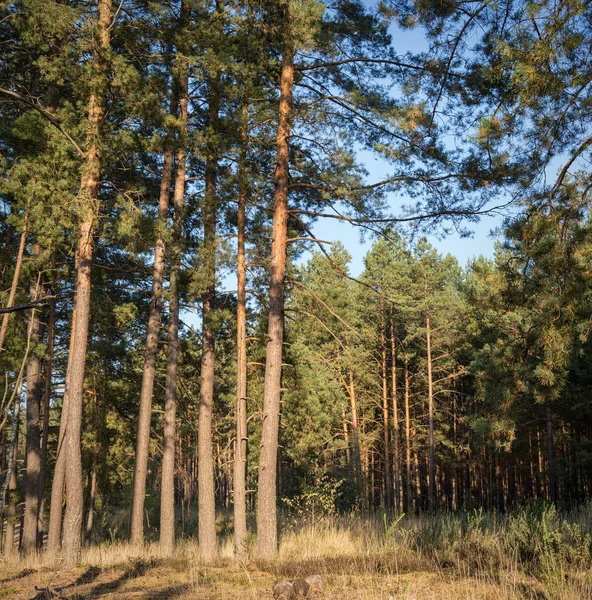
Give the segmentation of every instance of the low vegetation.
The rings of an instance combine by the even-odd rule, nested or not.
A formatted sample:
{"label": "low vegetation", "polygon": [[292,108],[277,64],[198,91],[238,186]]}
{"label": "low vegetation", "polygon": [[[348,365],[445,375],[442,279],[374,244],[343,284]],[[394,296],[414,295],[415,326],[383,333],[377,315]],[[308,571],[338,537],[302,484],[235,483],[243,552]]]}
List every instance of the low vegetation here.
{"label": "low vegetation", "polygon": [[179,544],[173,557],[164,557],[157,543],[141,548],[119,542],[96,545],[84,550],[81,563],[66,572],[44,555],[12,559],[6,556],[0,568],[2,595],[15,599],[46,598],[167,598],[206,599],[270,597],[274,579],[303,577],[319,572],[325,581],[321,598],[351,600],[454,598],[487,599],[584,599],[592,597],[592,503],[567,511],[559,511],[552,505],[534,502],[525,508],[506,515],[498,515],[477,510],[458,514],[410,515],[399,517],[384,513],[284,520],[278,557],[272,561],[257,560],[253,554],[243,561],[233,558],[231,538],[222,538],[218,559],[207,562],[200,559],[196,543],[188,540]]}

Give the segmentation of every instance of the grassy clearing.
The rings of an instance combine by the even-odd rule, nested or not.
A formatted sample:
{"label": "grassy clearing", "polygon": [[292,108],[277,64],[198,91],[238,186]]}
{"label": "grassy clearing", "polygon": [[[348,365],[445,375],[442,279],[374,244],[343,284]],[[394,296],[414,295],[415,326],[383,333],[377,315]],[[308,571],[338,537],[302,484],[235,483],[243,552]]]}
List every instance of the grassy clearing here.
{"label": "grassy clearing", "polygon": [[173,557],[164,557],[155,543],[140,549],[121,543],[96,545],[84,551],[80,567],[65,572],[42,555],[18,559],[5,558],[0,565],[0,596],[22,600],[58,597],[73,599],[120,598],[205,600],[270,598],[273,579],[299,577],[319,572],[325,579],[325,590],[321,598],[348,600],[492,599],[575,600],[592,598],[592,504],[564,514],[558,514],[553,507],[535,504],[527,509],[503,517],[477,511],[460,515],[435,515],[409,516],[399,519],[386,515],[335,517],[284,522],[279,554],[275,561],[250,560],[243,562],[233,559],[229,537],[221,541],[220,558],[206,565],[200,561],[196,544],[190,541],[181,541]]}

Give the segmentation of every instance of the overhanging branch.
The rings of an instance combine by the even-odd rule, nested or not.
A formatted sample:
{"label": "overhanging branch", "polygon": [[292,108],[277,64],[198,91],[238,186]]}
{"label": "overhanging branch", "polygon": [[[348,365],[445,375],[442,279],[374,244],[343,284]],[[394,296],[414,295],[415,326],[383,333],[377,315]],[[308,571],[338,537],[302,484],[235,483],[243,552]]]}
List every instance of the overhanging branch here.
{"label": "overhanging branch", "polygon": [[21,103],[26,105],[35,110],[54,126],[72,145],[81,157],[85,157],[85,153],[71,136],[63,128],[59,122],[46,110],[29,99],[13,91],[2,88],[0,88],[0,93],[12,98]]}
{"label": "overhanging branch", "polygon": [[27,310],[41,306],[45,304],[48,300],[57,298],[55,296],[45,296],[39,299],[38,300],[23,304],[10,306],[11,307],[0,308],[0,314],[5,314],[10,313]]}

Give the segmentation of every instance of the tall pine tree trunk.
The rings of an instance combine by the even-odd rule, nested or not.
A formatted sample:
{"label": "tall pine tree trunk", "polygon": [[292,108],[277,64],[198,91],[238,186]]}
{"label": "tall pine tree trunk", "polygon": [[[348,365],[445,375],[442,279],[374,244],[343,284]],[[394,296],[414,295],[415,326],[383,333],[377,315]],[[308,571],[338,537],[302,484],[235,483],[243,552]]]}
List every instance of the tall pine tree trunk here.
{"label": "tall pine tree trunk", "polygon": [[[8,450],[7,427],[6,421],[4,422],[0,431],[0,482],[8,481],[7,474]],[[4,518],[3,511],[0,511],[0,552],[2,551],[4,539],[3,537],[4,527]],[[4,485],[0,489],[0,502],[4,507]]]}
{"label": "tall pine tree trunk", "polygon": [[199,552],[202,557],[208,559],[216,555],[215,506],[214,468],[212,442],[212,425],[214,398],[215,352],[214,314],[215,306],[217,190],[218,144],[216,137],[219,133],[219,89],[220,79],[218,73],[211,78],[210,85],[209,112],[209,126],[211,133],[208,143],[205,173],[205,191],[203,217],[204,229],[204,277],[206,288],[202,303],[202,347],[198,436],[198,526]]}
{"label": "tall pine tree trunk", "polygon": [[383,434],[383,446],[384,480],[385,490],[384,497],[384,501],[386,509],[391,509],[393,505],[392,498],[391,466],[390,457],[389,428],[389,412],[388,389],[388,378],[387,357],[386,338],[385,334],[386,330],[386,323],[384,302],[381,297],[380,315],[381,335],[380,333],[381,355],[382,402]]}
{"label": "tall pine tree trunk", "polygon": [[[19,247],[15,264],[15,268],[6,308],[11,308],[14,304],[18,284],[23,261],[23,257],[26,244],[28,225],[28,215],[25,215],[23,230],[21,233]],[[9,319],[11,313],[5,313],[2,318],[2,322],[0,326],[0,353],[2,352],[5,339],[8,328]]]}
{"label": "tall pine tree trunk", "polygon": [[435,455],[434,432],[434,417],[433,394],[432,364],[431,345],[431,338],[430,317],[426,316],[426,337],[427,359],[428,387],[428,409],[429,431],[429,472],[428,495],[428,506],[430,511],[433,511],[435,507]]}
{"label": "tall pine tree trunk", "polygon": [[276,142],[276,161],[273,224],[271,256],[270,298],[267,341],[261,447],[258,486],[257,532],[258,554],[261,558],[273,557],[277,551],[277,509],[276,505],[277,483],[277,459],[278,455],[284,320],[285,289],[284,282],[286,263],[288,201],[289,179],[289,142],[293,96],[294,70],[294,49],[286,39],[282,57],[278,126]]}
{"label": "tall pine tree trunk", "polygon": [[234,497],[234,539],[236,552],[240,556],[244,556],[247,550],[246,543],[247,530],[246,513],[246,479],[247,457],[247,367],[246,302],[246,268],[245,241],[247,186],[248,105],[246,98],[242,107],[241,151],[239,161],[239,182],[237,244],[237,394],[236,417],[236,436],[233,479]]}
{"label": "tall pine tree trunk", "polygon": [[[13,306],[17,291],[26,243],[28,228],[28,214],[25,214],[23,229],[21,233],[13,277],[6,306],[7,309]],[[15,469],[13,481],[12,467],[7,469],[0,499],[0,530],[3,530],[4,524],[4,504],[7,489],[14,483],[14,488],[16,491],[16,471]],[[14,505],[14,515],[6,521],[6,536],[4,539],[4,548],[9,543],[8,550],[12,551],[12,538],[14,535],[14,520],[16,513],[16,505]],[[1,356],[11,313],[5,313],[2,318],[2,322],[0,326],[0,366],[2,365]],[[12,465],[14,453],[13,453],[12,445],[8,450],[9,454],[6,461],[9,465]],[[10,492],[10,502],[8,512],[12,511],[13,497],[14,492]],[[2,434],[6,434],[5,428]],[[12,537],[9,536],[12,530]]]}
{"label": "tall pine tree trunk", "polygon": [[395,500],[394,504],[396,513],[400,512],[401,507],[400,500],[401,491],[400,486],[401,479],[400,474],[399,439],[399,422],[397,388],[396,342],[396,333],[392,316],[390,320],[391,344],[391,386],[392,392],[393,426],[393,471]]}
{"label": "tall pine tree trunk", "polygon": [[[11,554],[14,550],[14,537],[17,508],[17,500],[16,496],[17,486],[18,435],[20,411],[20,402],[17,396],[14,405],[13,420],[10,443],[8,453],[7,467],[5,478],[0,496],[0,515],[4,515],[6,522],[4,544],[4,555]],[[4,502],[6,502],[7,509],[4,511]]]}
{"label": "tall pine tree trunk", "polygon": [[[130,542],[137,544],[143,543],[144,537],[143,525],[145,496],[152,411],[152,403],[162,306],[162,287],[165,269],[165,240],[167,224],[175,142],[173,132],[169,131],[165,142],[159,199],[158,231],[154,254],[152,288],[140,396],[135,459],[130,520]],[[176,95],[173,91],[171,102],[171,113],[176,112]]]}
{"label": "tall pine tree trunk", "polygon": [[410,396],[409,373],[408,359],[405,359],[404,364],[405,394],[405,441],[406,463],[406,487],[405,512],[409,513],[412,505],[411,490],[411,452],[410,419]]}
{"label": "tall pine tree trunk", "polygon": [[84,374],[90,312],[92,241],[94,220],[90,220],[82,224],[76,262],[76,278],[75,295],[76,311],[75,328],[71,331],[74,341],[68,363],[67,386],[65,393],[68,397],[67,404],[68,409],[67,426],[63,440],[65,476],[66,508],[64,515],[62,538],[63,566],[70,567],[78,563],[81,547],[81,532],[83,512],[83,494],[81,449],[80,445],[82,418]]}
{"label": "tall pine tree trunk", "polygon": [[[45,364],[43,402],[43,415],[42,420],[43,426],[41,444],[41,466],[39,490],[39,503],[38,546],[41,547],[43,539],[43,521],[45,489],[47,474],[47,464],[49,433],[50,406],[52,387],[53,361],[55,338],[56,312],[56,306],[55,299],[51,299],[50,302],[47,332],[46,352],[47,356]],[[52,270],[55,265],[55,261],[52,257]]]}
{"label": "tall pine tree trunk", "polygon": [[[29,323],[31,343],[35,345],[27,367],[26,406],[26,466],[24,487],[25,497],[23,528],[21,543],[21,549],[23,553],[35,552],[37,545],[37,538],[39,509],[41,465],[40,410],[41,366],[41,359],[38,353],[38,346],[41,340],[41,323],[36,309],[30,311]],[[39,294],[39,281],[32,277],[30,285],[30,295],[31,301],[35,301]],[[35,244],[34,256],[39,257],[41,250],[38,244]]]}
{"label": "tall pine tree trunk", "polygon": [[360,444],[358,409],[354,383],[354,377],[353,372],[350,368],[349,375],[349,385],[347,389],[350,400],[350,408],[352,416],[353,455],[358,495],[360,500],[360,504],[365,504],[365,491],[364,478],[362,468]]}
{"label": "tall pine tree trunk", "polygon": [[96,70],[89,99],[87,141],[87,150],[78,201],[80,205],[82,221],[80,227],[76,257],[76,274],[74,308],[76,316],[71,334],[74,339],[67,369],[68,422],[64,438],[64,448],[67,467],[65,475],[66,507],[64,517],[62,547],[64,568],[71,567],[79,561],[81,546],[81,533],[83,509],[82,467],[81,460],[81,434],[85,365],[90,313],[91,287],[91,269],[93,253],[93,235],[98,213],[98,202],[101,166],[101,129],[104,119],[104,97],[107,84],[107,76],[104,53],[109,49],[112,14],[112,0],[98,0],[97,45],[93,61]]}
{"label": "tall pine tree trunk", "polygon": [[[56,460],[52,482],[50,505],[50,513],[48,531],[47,552],[50,557],[55,557],[60,548],[63,510],[64,502],[64,493],[66,462],[65,437],[68,426],[68,409],[69,405],[68,400],[68,395],[64,393],[60,419],[60,427],[58,437],[56,453]],[[76,305],[74,305],[71,320],[71,331],[73,332],[76,328],[75,324],[76,320]],[[69,348],[69,356],[72,356],[75,339],[71,334]],[[66,374],[66,391],[69,387],[68,373]]]}
{"label": "tall pine tree trunk", "polygon": [[[178,331],[179,327],[179,278],[181,261],[183,216],[186,172],[186,159],[188,104],[188,66],[184,57],[178,54],[179,82],[179,128],[174,196],[173,195],[174,213],[173,229],[169,255],[171,263],[167,364],[163,442],[163,453],[160,518],[160,546],[167,553],[172,553],[175,541],[175,489],[174,485],[176,422],[176,395],[179,347]],[[184,22],[186,5],[183,1],[181,12],[182,25]]]}

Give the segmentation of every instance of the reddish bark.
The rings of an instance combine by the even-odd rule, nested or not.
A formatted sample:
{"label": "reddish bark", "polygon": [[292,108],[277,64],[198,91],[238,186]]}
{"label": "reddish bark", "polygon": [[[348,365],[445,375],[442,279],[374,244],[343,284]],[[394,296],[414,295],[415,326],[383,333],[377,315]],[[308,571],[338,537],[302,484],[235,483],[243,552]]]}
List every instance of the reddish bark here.
{"label": "reddish bark", "polygon": [[270,297],[265,375],[261,450],[259,467],[257,524],[258,555],[262,558],[273,557],[277,551],[277,511],[276,504],[277,482],[277,463],[278,455],[284,320],[285,289],[284,284],[286,261],[289,173],[289,142],[293,96],[294,70],[294,51],[290,46],[283,51],[280,88],[279,115],[276,143],[277,150],[276,159],[274,205],[271,258]]}

